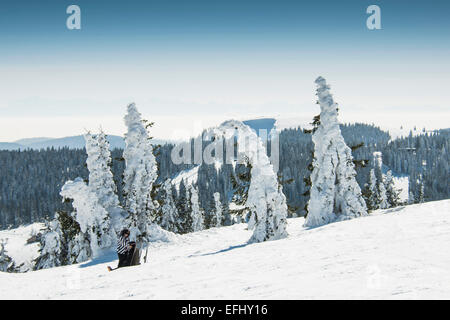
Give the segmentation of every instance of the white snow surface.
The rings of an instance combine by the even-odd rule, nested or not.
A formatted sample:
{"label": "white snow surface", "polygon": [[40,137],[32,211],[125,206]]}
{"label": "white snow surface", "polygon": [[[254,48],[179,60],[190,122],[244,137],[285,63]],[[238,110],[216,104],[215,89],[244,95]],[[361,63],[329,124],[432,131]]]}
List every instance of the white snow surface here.
{"label": "white snow surface", "polygon": [[[44,228],[44,224],[40,223],[35,223],[28,225],[13,229],[0,231],[0,238],[7,241],[5,248],[7,255],[11,257],[15,261],[16,266],[23,265],[19,270],[23,272],[32,269],[33,264],[33,260],[38,257],[39,243],[35,243],[27,244],[27,240],[33,235],[31,234],[36,234],[40,232],[40,230]],[[3,287],[0,282],[0,287]]]}
{"label": "white snow surface", "polygon": [[304,218],[288,219],[288,238],[246,245],[251,233],[244,224],[211,229],[176,237],[171,243],[152,243],[149,249],[149,259],[146,264],[107,272],[106,265],[116,266],[117,261],[102,260],[20,274],[0,273],[0,286],[9,290],[0,290],[0,299],[319,299],[450,299],[450,253],[446,246],[450,241],[450,199],[385,210],[378,210],[365,217],[334,223],[311,229],[303,229]]}

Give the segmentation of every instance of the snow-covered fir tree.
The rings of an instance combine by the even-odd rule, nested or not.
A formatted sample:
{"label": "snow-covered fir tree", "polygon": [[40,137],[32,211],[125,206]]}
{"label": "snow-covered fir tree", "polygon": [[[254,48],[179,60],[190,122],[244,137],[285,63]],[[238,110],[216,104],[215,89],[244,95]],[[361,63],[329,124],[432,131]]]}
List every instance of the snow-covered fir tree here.
{"label": "snow-covered fir tree", "polygon": [[88,235],[81,232],[79,223],[68,213],[63,211],[58,211],[53,220],[46,222],[45,228],[41,231],[39,256],[35,261],[34,269],[36,270],[71,264],[85,261],[93,255],[90,247],[90,243]]}
{"label": "snow-covered fir tree", "polygon": [[250,173],[250,186],[249,184],[245,205],[249,210],[251,215],[248,224],[249,229],[254,230],[252,236],[249,240],[250,243],[259,242],[284,238],[287,236],[286,226],[287,210],[286,199],[282,191],[282,186],[278,184],[278,179],[266,153],[266,149],[261,140],[252,129],[240,121],[231,120],[225,122],[218,127],[214,129],[214,135],[225,137],[225,140],[237,138],[238,154],[238,159],[247,159],[248,163],[251,168]]}
{"label": "snow-covered fir tree", "polygon": [[1,239],[0,242],[0,272],[7,272],[12,270],[10,269],[14,269],[14,263],[10,256],[8,256],[5,248],[7,241],[8,240]]}
{"label": "snow-covered fir tree", "polygon": [[369,177],[369,181],[366,185],[366,187],[363,193],[364,199],[365,197],[367,207],[370,212],[379,208],[379,199],[377,185],[377,181],[374,169],[371,169],[370,172]]}
{"label": "snow-covered fir tree", "polygon": [[129,215],[127,219],[128,225],[132,234],[140,244],[144,246],[149,242],[152,237],[151,232],[153,223],[156,216],[156,208],[151,197],[151,192],[154,184],[157,178],[157,166],[155,157],[153,153],[153,148],[144,122],[134,103],[130,103],[127,108],[127,113],[124,118],[127,129],[125,136],[125,142],[126,146],[123,155],[125,162],[124,179],[123,177],[124,189],[125,205]]}
{"label": "snow-covered fir tree", "polygon": [[200,231],[204,229],[204,221],[203,212],[200,207],[199,202],[199,200],[198,191],[196,187],[192,185],[190,185],[190,196],[191,208],[192,230],[193,232]]}
{"label": "snow-covered fir tree", "polygon": [[90,133],[85,134],[84,136],[86,144],[86,152],[88,156],[86,162],[89,173],[89,186],[97,195],[100,204],[107,210],[117,207],[119,204],[119,200],[117,194],[117,190],[110,167],[112,162],[109,148],[109,144],[103,131],[98,134],[94,135]]}
{"label": "snow-covered fir tree", "polygon": [[177,229],[181,234],[192,232],[192,222],[193,224],[192,218],[191,211],[192,213],[191,204],[191,197],[190,188],[186,186],[184,179],[182,179],[179,186],[179,190],[177,199],[176,203],[177,209],[179,216]]}
{"label": "snow-covered fir tree", "polygon": [[425,189],[423,181],[421,181],[419,185],[419,192],[417,200],[418,203],[424,203],[425,201]]}
{"label": "snow-covered fir tree", "polygon": [[338,107],[329,91],[329,87],[324,78],[318,77],[315,82],[317,85],[317,95],[321,110],[320,117],[320,124],[312,137],[314,145],[314,153],[313,170],[311,176],[311,182],[310,199],[308,205],[308,214],[306,219],[305,226],[310,227],[314,227],[329,223],[338,220],[343,220],[367,215],[367,209],[360,188],[355,179],[356,175],[351,150],[346,144],[342,136],[337,117],[338,115]]}
{"label": "snow-covered fir tree", "polygon": [[41,238],[41,246],[40,255],[35,262],[35,269],[39,269],[81,262],[99,254],[102,249],[108,248],[115,244],[116,237],[114,228],[112,224],[108,210],[114,212],[119,205],[112,173],[110,168],[111,156],[105,134],[101,131],[99,135],[85,134],[86,149],[87,157],[86,164],[89,171],[89,186],[80,178],[65,183],[60,193],[64,200],[73,200],[72,204],[74,211],[70,214],[60,212],[55,215],[55,219],[48,223]]}
{"label": "snow-covered fir tree", "polygon": [[374,152],[373,155],[373,163],[376,179],[377,177],[377,184],[378,204],[378,208],[381,209],[386,209],[390,207],[386,191],[386,185],[385,176],[382,172],[383,163],[382,154],[381,152]]}
{"label": "snow-covered fir tree", "polygon": [[88,235],[90,244],[90,248],[93,256],[96,256],[102,249],[111,247],[116,241],[116,236],[111,226],[111,223],[109,215],[105,208],[101,205],[96,193],[91,190],[81,178],[78,178],[73,181],[67,181],[62,188],[60,195],[64,198],[62,199],[73,199],[72,205],[74,209],[72,216],[76,220],[80,227],[81,233]]}
{"label": "snow-covered fir tree", "polygon": [[64,265],[66,259],[63,248],[64,244],[62,233],[62,229],[58,219],[58,213],[57,213],[54,220],[46,223],[46,228],[43,230],[41,230],[42,234],[40,241],[40,256],[36,259],[34,269],[36,270],[50,268],[58,266]]}
{"label": "snow-covered fir tree", "polygon": [[381,209],[385,209],[390,208],[390,207],[387,196],[385,184],[385,179],[383,175],[382,174],[382,179],[379,183],[378,186],[379,204],[379,208]]}
{"label": "snow-covered fir tree", "polygon": [[214,215],[212,219],[212,226],[217,227],[218,227],[222,226],[223,222],[223,209],[222,204],[220,200],[220,193],[216,192],[214,194],[215,210]]}
{"label": "snow-covered fir tree", "polygon": [[[68,250],[69,264],[77,263],[85,261],[97,255],[95,251],[93,253],[92,245],[92,241],[90,235],[86,233],[80,231],[74,236],[72,240],[68,242]],[[98,250],[98,245],[93,247]]]}
{"label": "snow-covered fir tree", "polygon": [[161,222],[161,227],[169,231],[176,233],[178,232],[178,222],[179,218],[178,213],[174,199],[172,193],[172,184],[170,179],[167,179],[163,185],[163,204],[161,208],[162,213]]}
{"label": "snow-covered fir tree", "polygon": [[385,177],[385,183],[387,200],[389,205],[389,207],[396,207],[401,204],[400,203],[400,194],[399,190],[396,189],[393,176],[391,170],[388,170]]}

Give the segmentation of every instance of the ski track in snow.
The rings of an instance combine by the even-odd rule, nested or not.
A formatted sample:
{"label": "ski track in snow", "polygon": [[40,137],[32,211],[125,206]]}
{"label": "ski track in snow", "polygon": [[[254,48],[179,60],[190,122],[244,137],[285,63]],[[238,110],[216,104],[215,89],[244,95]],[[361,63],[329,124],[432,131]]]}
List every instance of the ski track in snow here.
{"label": "ski track in snow", "polygon": [[246,245],[253,232],[246,230],[245,224],[216,228],[177,237],[172,243],[153,243],[149,251],[149,259],[145,265],[121,269],[108,273],[106,265],[116,266],[118,260],[81,267],[87,263],[19,274],[0,273],[0,286],[9,290],[0,290],[0,299],[320,299],[450,299],[450,253],[447,248],[450,241],[450,199],[373,212],[370,216],[331,224],[311,229],[303,229],[304,218],[288,219],[288,239]]}

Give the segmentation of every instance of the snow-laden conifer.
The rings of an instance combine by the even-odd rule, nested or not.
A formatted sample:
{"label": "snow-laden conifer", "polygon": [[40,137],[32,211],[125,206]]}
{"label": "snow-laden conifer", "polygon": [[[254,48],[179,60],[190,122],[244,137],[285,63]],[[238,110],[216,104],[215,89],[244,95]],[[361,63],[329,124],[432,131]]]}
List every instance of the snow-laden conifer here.
{"label": "snow-laden conifer", "polygon": [[365,189],[365,195],[366,203],[368,210],[374,210],[378,209],[379,205],[379,201],[377,185],[377,181],[374,169],[371,169],[370,172],[369,177],[369,181]]}
{"label": "snow-laden conifer", "polygon": [[249,229],[254,230],[253,234],[249,241],[250,243],[285,238],[287,235],[286,227],[287,209],[286,199],[278,182],[277,177],[266,153],[266,150],[261,140],[252,129],[240,121],[231,120],[225,122],[218,127],[213,129],[216,136],[222,136],[227,140],[237,138],[238,154],[239,159],[246,158],[251,168],[250,173],[251,177],[245,206],[248,207],[251,214],[248,224]]}
{"label": "snow-laden conifer", "polygon": [[92,135],[90,132],[84,135],[86,146],[86,151],[88,156],[86,162],[89,173],[89,186],[96,194],[101,205],[107,210],[117,207],[119,205],[119,201],[116,188],[110,166],[111,162],[111,154],[109,148],[109,144],[103,131],[98,134]]}
{"label": "snow-laden conifer", "polygon": [[367,215],[367,208],[362,196],[360,188],[355,179],[356,174],[351,153],[351,149],[347,146],[342,136],[337,118],[338,114],[338,110],[337,105],[329,91],[329,87],[324,78],[318,77],[315,82],[317,85],[317,95],[321,110],[320,117],[320,123],[312,137],[314,145],[314,153],[313,170],[311,176],[311,182],[310,199],[308,205],[308,214],[306,219],[305,226],[310,227],[318,226],[332,222],[336,220],[343,220],[357,217]]}
{"label": "snow-laden conifer", "polygon": [[382,172],[383,164],[382,153],[380,152],[374,152],[373,155],[373,161],[374,165],[375,175],[377,178],[377,186],[378,204],[378,208],[381,209],[386,209],[390,207],[387,196],[386,191],[386,185],[385,176]]}
{"label": "snow-laden conifer", "polygon": [[155,211],[155,206],[151,198],[151,193],[153,185],[157,178],[157,166],[149,136],[143,120],[134,103],[130,103],[127,108],[127,113],[124,118],[127,129],[125,136],[125,140],[126,146],[123,155],[126,167],[124,171],[124,187],[125,205],[129,215],[127,219],[133,236],[135,236],[137,241],[144,246],[152,237],[151,232],[154,228],[153,223]]}
{"label": "snow-laden conifer", "polygon": [[34,269],[36,270],[49,268],[63,265],[64,263],[63,240],[61,226],[57,218],[57,212],[55,219],[51,221],[46,223],[46,228],[42,232],[40,243],[40,254],[35,263]]}
{"label": "snow-laden conifer", "polygon": [[379,208],[382,209],[386,209],[390,207],[387,196],[386,192],[385,181],[384,175],[383,175],[381,180],[378,185],[379,203]]}
{"label": "snow-laden conifer", "polygon": [[94,243],[94,250],[92,247],[92,241],[89,233],[84,233],[80,231],[76,234],[73,237],[67,244],[68,256],[68,264],[79,263],[87,260],[90,258],[95,257],[99,253],[102,248]]}
{"label": "snow-laden conifer", "polygon": [[55,215],[54,219],[46,223],[45,229],[41,230],[39,257],[35,261],[34,269],[36,270],[71,264],[85,261],[93,256],[91,251],[89,235],[81,232],[79,223],[69,214],[63,211],[59,211]]}
{"label": "snow-laden conifer", "polygon": [[424,182],[422,181],[420,181],[419,188],[418,203],[424,203],[425,201],[425,191]]}
{"label": "snow-laden conifer", "polygon": [[95,256],[99,253],[101,249],[108,248],[115,244],[116,237],[111,227],[111,223],[108,212],[106,210],[100,203],[95,192],[92,191],[81,178],[78,178],[73,181],[67,181],[62,188],[60,194],[65,199],[73,199],[72,205],[74,209],[72,215],[79,225],[81,232],[89,237],[90,247],[93,256]]}
{"label": "snow-laden conifer", "polygon": [[14,263],[10,256],[8,256],[6,251],[5,246],[7,242],[6,240],[1,239],[0,242],[0,272],[5,272],[9,271],[13,267]]}
{"label": "snow-laden conifer", "polygon": [[393,176],[391,170],[388,170],[385,177],[385,183],[387,200],[389,205],[389,207],[395,207],[399,205],[400,203],[400,194],[399,190],[396,189]]}
{"label": "snow-laden conifer", "polygon": [[197,188],[191,184],[190,188],[190,192],[191,196],[190,200],[191,204],[191,212],[192,226],[192,230],[193,232],[200,231],[204,229],[204,220],[203,213],[200,207],[199,202],[199,197]]}
{"label": "snow-laden conifer", "polygon": [[179,185],[179,190],[177,199],[176,203],[177,209],[179,215],[178,224],[178,231],[182,234],[192,232],[191,200],[190,188],[186,186],[185,180],[183,178]]}
{"label": "snow-laden conifer", "polygon": [[163,185],[163,203],[161,211],[162,211],[161,223],[161,227],[169,231],[177,233],[178,231],[178,221],[179,217],[175,202],[173,198],[172,191],[172,187],[171,180],[167,179]]}
{"label": "snow-laden conifer", "polygon": [[222,204],[220,200],[220,194],[219,192],[215,192],[214,194],[215,210],[213,218],[213,226],[218,227],[219,227],[222,225],[223,217],[223,211]]}

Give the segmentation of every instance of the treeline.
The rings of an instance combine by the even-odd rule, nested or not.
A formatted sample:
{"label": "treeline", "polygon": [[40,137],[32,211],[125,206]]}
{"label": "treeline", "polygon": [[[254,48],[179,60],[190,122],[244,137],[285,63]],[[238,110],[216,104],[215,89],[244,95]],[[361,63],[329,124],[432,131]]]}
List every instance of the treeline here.
{"label": "treeline", "polygon": [[406,137],[394,140],[383,149],[383,155],[384,163],[397,173],[409,176],[409,189],[412,196],[417,200],[420,195],[422,183],[424,187],[424,201],[440,200],[449,198],[450,194],[450,173],[449,169],[450,161],[449,147],[450,141],[450,130],[441,130],[436,132],[415,136],[410,135]]}
{"label": "treeline", "polygon": [[[79,177],[88,179],[88,171],[85,164],[87,155],[84,149],[73,149],[63,148],[58,149],[15,151],[0,151],[0,228],[3,229],[53,218],[56,211],[69,210],[69,204],[63,202],[59,194],[65,181]],[[390,141],[389,134],[375,126],[357,123],[341,125],[342,134],[347,144],[354,147],[353,155],[356,160],[368,160],[365,166],[357,166],[357,180],[362,190],[368,181],[370,171],[374,166],[372,159],[375,151],[382,152],[384,167],[392,170],[395,175],[405,175],[410,177],[410,193],[415,199],[419,199],[420,189],[423,184],[424,196],[425,201],[445,199],[450,197],[449,178],[449,145],[450,131],[442,131],[397,139]],[[282,186],[289,208],[299,215],[304,214],[304,208],[309,199],[308,195],[304,195],[308,188],[303,178],[309,175],[308,166],[311,162],[313,147],[310,134],[304,133],[303,128],[285,129],[280,132],[280,158],[279,173],[280,179],[287,182]],[[197,183],[200,204],[205,213],[214,208],[214,192],[220,193],[222,199],[230,201],[233,194],[232,178],[234,171],[233,165],[224,165],[218,169],[213,165],[202,164],[199,169]],[[167,143],[158,148],[155,155],[158,165],[158,184],[168,178],[172,178],[183,170],[194,168],[193,164],[176,165],[171,160],[171,152],[174,146]],[[115,148],[112,152],[112,170],[118,191],[119,199],[123,204],[122,178],[125,165],[122,156],[123,150]],[[179,195],[174,191],[176,202]]]}

